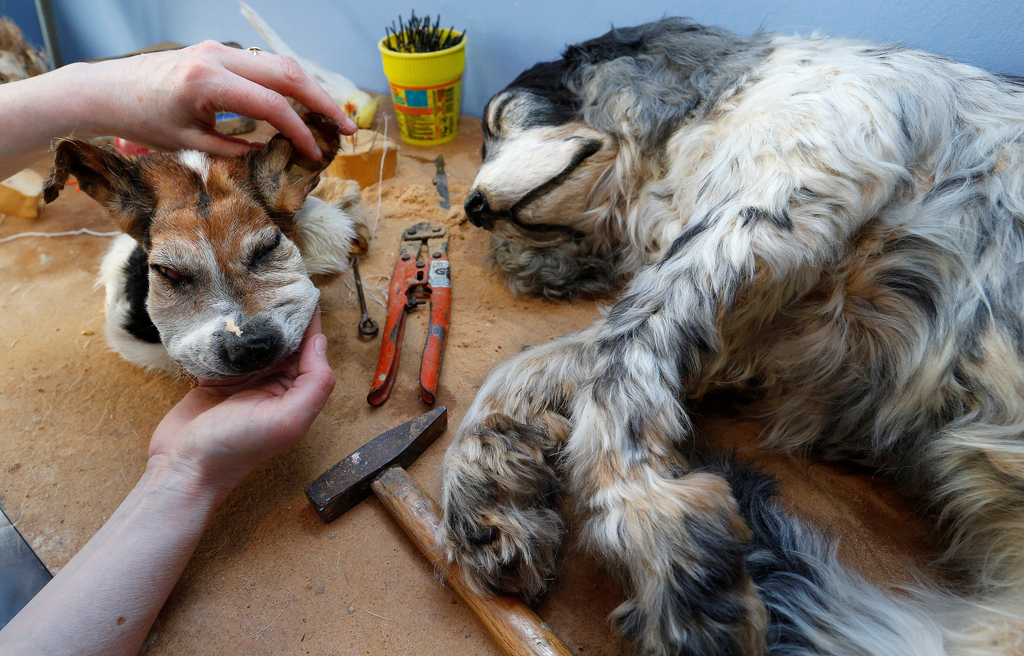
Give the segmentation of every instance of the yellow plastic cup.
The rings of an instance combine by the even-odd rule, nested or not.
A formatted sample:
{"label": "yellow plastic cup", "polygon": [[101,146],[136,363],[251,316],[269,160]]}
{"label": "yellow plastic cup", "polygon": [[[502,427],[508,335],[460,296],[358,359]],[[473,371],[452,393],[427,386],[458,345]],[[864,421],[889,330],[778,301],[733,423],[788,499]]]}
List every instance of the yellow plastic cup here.
{"label": "yellow plastic cup", "polygon": [[[378,45],[382,56],[384,72],[388,80],[402,139],[412,145],[429,146],[444,143],[451,140],[457,135],[461,96],[461,80],[465,65],[465,38],[455,46],[434,52],[416,53],[404,53],[391,50],[384,44],[396,42],[394,35],[382,38]],[[450,30],[441,30],[443,36]]]}

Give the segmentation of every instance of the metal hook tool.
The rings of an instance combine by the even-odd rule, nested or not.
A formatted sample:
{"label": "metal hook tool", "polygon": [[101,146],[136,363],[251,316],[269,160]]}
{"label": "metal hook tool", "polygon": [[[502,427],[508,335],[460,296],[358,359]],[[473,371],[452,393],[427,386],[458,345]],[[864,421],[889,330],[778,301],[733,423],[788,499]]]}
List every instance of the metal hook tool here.
{"label": "metal hook tool", "polygon": [[358,258],[353,258],[352,263],[358,300],[362,314],[362,317],[358,326],[359,333],[364,336],[370,337],[376,335],[379,330],[378,323],[368,315],[367,307],[365,299],[361,276],[358,267]]}

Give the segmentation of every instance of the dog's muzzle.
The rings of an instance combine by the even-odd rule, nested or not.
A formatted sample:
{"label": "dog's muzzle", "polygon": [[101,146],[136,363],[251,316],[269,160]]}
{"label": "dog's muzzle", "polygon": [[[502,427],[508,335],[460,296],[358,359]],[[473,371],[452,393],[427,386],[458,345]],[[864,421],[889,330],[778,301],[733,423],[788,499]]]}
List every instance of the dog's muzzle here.
{"label": "dog's muzzle", "polygon": [[237,374],[245,374],[255,372],[275,364],[280,358],[284,342],[283,336],[279,329],[265,320],[256,319],[239,325],[239,334],[229,331],[224,336],[222,344],[222,360]]}
{"label": "dog's muzzle", "polygon": [[467,217],[473,225],[490,231],[498,220],[507,219],[512,218],[506,213],[494,212],[490,206],[486,193],[479,188],[475,188],[466,199],[464,206]]}

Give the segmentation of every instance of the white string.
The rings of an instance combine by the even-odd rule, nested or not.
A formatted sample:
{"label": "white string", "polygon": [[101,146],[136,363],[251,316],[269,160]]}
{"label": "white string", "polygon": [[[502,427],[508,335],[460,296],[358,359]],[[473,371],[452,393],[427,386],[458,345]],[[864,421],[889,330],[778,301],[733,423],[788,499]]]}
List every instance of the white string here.
{"label": "white string", "polygon": [[85,235],[89,235],[99,237],[115,237],[123,233],[120,232],[97,232],[87,228],[63,232],[24,232],[0,239],[0,243],[5,243],[16,239],[30,237],[55,237]]}
{"label": "white string", "polygon": [[[364,291],[369,298],[381,306],[386,308],[390,281],[390,275],[375,274],[364,277],[363,284]],[[369,283],[372,279],[377,279],[381,281],[378,285]]]}
{"label": "white string", "polygon": [[377,213],[371,233],[370,241],[371,245],[376,233],[381,215],[382,201],[382,187],[384,167],[387,153],[388,129],[388,114],[384,112],[383,116],[384,120],[383,138],[383,151],[381,161],[378,184],[378,202]]}

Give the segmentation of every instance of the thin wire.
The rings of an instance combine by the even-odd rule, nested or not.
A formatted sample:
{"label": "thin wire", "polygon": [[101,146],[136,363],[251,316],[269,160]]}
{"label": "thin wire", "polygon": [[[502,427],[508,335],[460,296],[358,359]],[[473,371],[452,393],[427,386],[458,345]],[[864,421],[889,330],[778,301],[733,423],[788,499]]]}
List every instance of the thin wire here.
{"label": "thin wire", "polygon": [[55,237],[85,235],[89,235],[99,237],[116,237],[123,233],[118,231],[114,232],[98,232],[85,228],[77,230],[62,232],[24,232],[0,239],[0,243],[5,243],[17,239],[29,237]]}
{"label": "thin wire", "polygon": [[378,228],[382,209],[382,191],[383,175],[387,151],[387,146],[388,122],[389,118],[387,113],[383,113],[384,125],[383,133],[384,137],[382,141],[383,145],[383,150],[379,174],[378,187],[378,202],[377,213],[371,233],[370,242],[374,239]]}

